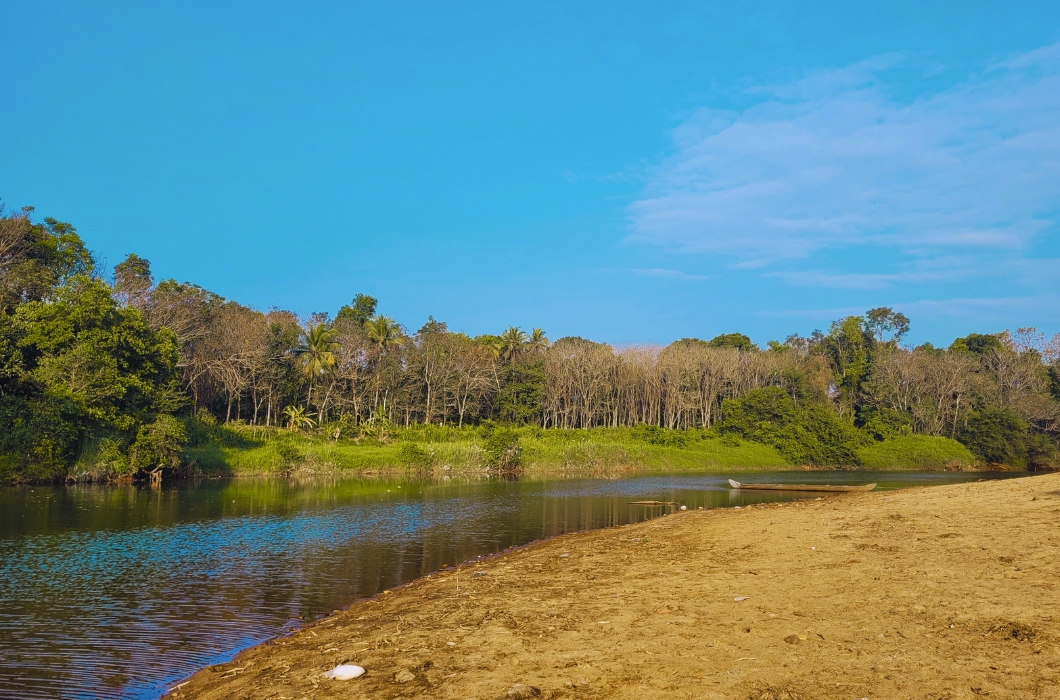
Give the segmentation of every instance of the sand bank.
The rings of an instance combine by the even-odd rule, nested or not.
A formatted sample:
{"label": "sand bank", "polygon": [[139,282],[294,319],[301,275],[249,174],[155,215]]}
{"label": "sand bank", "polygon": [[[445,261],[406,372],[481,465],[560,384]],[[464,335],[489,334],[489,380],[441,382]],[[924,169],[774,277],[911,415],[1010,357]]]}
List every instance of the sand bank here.
{"label": "sand bank", "polygon": [[[205,669],[169,695],[174,698],[618,698],[741,698],[779,700],[825,698],[1060,698],[1060,474],[1029,478],[834,497],[802,502],[674,514],[643,524],[560,537],[479,563],[441,572],[348,609],[291,635],[245,651],[231,663]],[[368,673],[350,682],[326,680],[321,674],[343,662],[362,665]]]}

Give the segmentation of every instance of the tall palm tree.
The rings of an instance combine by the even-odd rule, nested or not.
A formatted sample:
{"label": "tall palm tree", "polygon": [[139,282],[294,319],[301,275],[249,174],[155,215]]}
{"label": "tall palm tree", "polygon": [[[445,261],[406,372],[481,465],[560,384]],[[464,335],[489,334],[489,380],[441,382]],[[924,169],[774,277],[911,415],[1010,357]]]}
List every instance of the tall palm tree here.
{"label": "tall palm tree", "polygon": [[[300,361],[303,372],[309,381],[309,394],[306,401],[312,403],[312,392],[317,383],[334,368],[336,361],[335,353],[339,351],[341,346],[336,339],[336,331],[323,323],[315,325],[310,324],[304,332],[301,339],[302,343],[295,351]],[[320,405],[321,413],[323,418],[324,406]]]}
{"label": "tall palm tree", "polygon": [[527,345],[531,352],[536,354],[542,352],[550,347],[550,342],[541,328],[533,328],[529,339]]}
{"label": "tall palm tree", "polygon": [[406,340],[401,327],[397,322],[386,316],[377,315],[370,318],[365,322],[364,326],[369,339],[375,343],[382,352],[391,348],[403,345]]}
{"label": "tall palm tree", "polygon": [[516,327],[512,326],[500,335],[501,355],[505,360],[512,361],[520,354],[524,351],[528,338],[527,334]]}
{"label": "tall palm tree", "polygon": [[341,347],[336,338],[336,331],[322,324],[308,326],[301,339],[303,344],[294,350],[299,357],[303,372],[312,382],[331,371],[336,362],[335,354]]}

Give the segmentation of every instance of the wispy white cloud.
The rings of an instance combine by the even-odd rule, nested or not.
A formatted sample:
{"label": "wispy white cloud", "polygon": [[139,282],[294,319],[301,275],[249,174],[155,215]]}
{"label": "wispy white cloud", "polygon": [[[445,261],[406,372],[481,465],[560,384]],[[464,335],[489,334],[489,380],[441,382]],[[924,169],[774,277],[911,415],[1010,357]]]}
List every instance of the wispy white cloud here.
{"label": "wispy white cloud", "polygon": [[963,271],[955,271],[950,273],[936,272],[859,273],[830,273],[819,271],[786,271],[767,273],[767,276],[781,278],[795,285],[805,287],[818,287],[840,289],[882,289],[895,283],[912,282],[931,282],[965,276],[970,273]]}
{"label": "wispy white cloud", "polygon": [[691,274],[676,270],[657,268],[651,268],[647,269],[635,269],[631,272],[640,276],[669,278],[679,280],[690,281],[707,280],[707,276]]}
{"label": "wispy white cloud", "polygon": [[[1060,323],[1060,294],[1045,294],[1011,297],[964,297],[940,299],[926,299],[892,304],[893,308],[915,318],[928,322],[945,318],[960,318],[973,320],[977,323],[996,324],[997,331],[1007,327],[1015,328],[1024,325],[1032,325],[1029,319],[1038,318],[1049,326],[1043,330],[1050,334]],[[823,323],[851,315],[862,315],[866,310],[858,305],[826,308],[776,310],[761,311],[755,315],[764,317],[781,318],[800,318]],[[1051,310],[1043,314],[1042,309]]]}
{"label": "wispy white cloud", "polygon": [[[703,108],[675,132],[675,153],[656,168],[641,198],[629,207],[633,238],[658,244],[672,251],[732,254],[744,266],[801,257],[820,249],[870,245],[892,246],[918,259],[951,254],[1020,256],[1034,237],[1055,229],[1060,213],[1060,44],[992,64],[948,89],[907,101],[896,100],[885,76],[894,67],[913,67],[912,58],[899,55],[885,56],[841,69],[822,71],[790,83],[754,88],[762,101],[740,113]],[[833,275],[833,287],[885,285],[919,273],[885,271],[877,275]],[[817,273],[785,273],[792,282],[805,283]]]}

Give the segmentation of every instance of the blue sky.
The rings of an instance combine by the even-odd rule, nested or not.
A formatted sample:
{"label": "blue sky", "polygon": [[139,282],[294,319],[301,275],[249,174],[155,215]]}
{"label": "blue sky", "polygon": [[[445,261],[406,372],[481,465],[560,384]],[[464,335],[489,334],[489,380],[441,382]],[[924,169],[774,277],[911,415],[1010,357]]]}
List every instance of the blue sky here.
{"label": "blue sky", "polygon": [[911,341],[945,343],[957,335],[1028,326],[1060,332],[1060,4],[1053,2],[815,2],[735,3],[304,3],[1,3],[0,196],[10,206],[34,205],[38,214],[70,221],[111,266],[133,251],[151,260],[157,277],[189,280],[254,307],[333,312],[360,291],[379,297],[381,310],[414,330],[430,315],[469,333],[497,332],[512,324],[625,345],[741,331],[760,342],[826,327],[831,319],[887,304],[912,318]]}

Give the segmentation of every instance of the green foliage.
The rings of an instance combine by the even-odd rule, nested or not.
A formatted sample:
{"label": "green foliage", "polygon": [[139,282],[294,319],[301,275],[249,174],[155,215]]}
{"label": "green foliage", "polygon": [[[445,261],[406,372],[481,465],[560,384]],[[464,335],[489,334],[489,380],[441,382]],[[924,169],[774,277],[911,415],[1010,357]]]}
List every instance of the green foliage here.
{"label": "green foliage", "polygon": [[317,325],[310,325],[306,330],[302,339],[302,345],[295,350],[304,373],[311,381],[315,381],[332,370],[336,362],[335,353],[339,351],[341,346],[336,341],[336,331],[322,323]]}
{"label": "green foliage", "polygon": [[130,449],[129,463],[131,468],[148,472],[155,472],[165,469],[174,469],[180,466],[183,446],[187,441],[187,435],[183,423],[172,416],[161,414],[153,422],[140,427],[135,441]]}
{"label": "green foliage", "polygon": [[869,376],[871,369],[871,361],[870,352],[875,341],[866,328],[864,318],[856,316],[850,316],[833,323],[828,335],[821,340],[820,347],[829,359],[833,369],[835,385],[839,391],[839,408],[851,416],[856,410],[856,403],[861,393],[862,385]]}
{"label": "green foliage", "polygon": [[346,305],[340,308],[335,319],[336,324],[349,324],[356,327],[363,327],[365,324],[375,313],[377,305],[377,299],[368,295],[362,294],[357,294],[354,299],[351,305]]}
{"label": "green foliage", "polygon": [[512,470],[520,466],[521,462],[522,450],[517,432],[508,428],[493,428],[486,432],[483,448],[489,466],[502,471]]}
{"label": "green foliage", "polygon": [[872,408],[862,413],[862,422],[861,429],[865,434],[878,441],[912,434],[913,421],[909,414],[888,408]]}
{"label": "green foliage", "polygon": [[[1050,393],[1054,399],[1060,401],[1060,364],[1054,362],[1054,364],[1048,368],[1049,383]],[[2,368],[0,368],[0,372],[2,372]]]}
{"label": "green foliage", "polygon": [[82,421],[82,430],[134,431],[139,423],[149,420],[157,398],[175,376],[177,353],[175,338],[167,329],[152,331],[138,311],[118,307],[104,283],[84,277],[75,277],[57,291],[55,299],[49,303],[31,302],[20,306],[14,316],[14,327],[30,378],[49,396],[64,398],[76,406]]}
{"label": "green foliage", "polygon": [[283,414],[286,423],[289,430],[295,431],[310,430],[316,425],[304,406],[292,406],[285,407]]}
{"label": "green foliage", "polygon": [[979,458],[988,463],[995,463],[1024,466],[1025,461],[1027,425],[1013,410],[1000,408],[987,408],[971,415],[961,435],[961,442],[965,445]]}
{"label": "green foliage", "polygon": [[394,320],[385,316],[375,316],[364,322],[364,329],[369,339],[383,352],[404,345],[406,340],[402,327]]}
{"label": "green foliage", "polygon": [[858,457],[865,469],[886,471],[895,470],[944,470],[967,469],[975,465],[975,457],[968,449],[958,442],[949,438],[920,435],[903,435],[874,442],[857,450]]}
{"label": "green foliage", "polygon": [[[125,445],[134,441],[142,425],[156,422],[160,411],[171,410],[181,402],[172,385],[176,378],[177,354],[175,338],[167,329],[152,330],[138,310],[119,307],[105,283],[77,274],[53,291],[48,299],[21,303],[12,316],[0,315],[0,453],[8,455],[10,479],[48,479],[64,477],[85,445],[110,437]],[[67,265],[76,269],[80,255],[74,250]]]}
{"label": "green foliage", "polygon": [[432,464],[432,455],[426,450],[416,444],[407,442],[400,445],[399,452],[399,459],[406,468],[429,468]]}
{"label": "green foliage", "polygon": [[500,357],[508,362],[512,362],[523,353],[529,340],[527,334],[516,327],[512,326],[499,336],[500,344]]}
{"label": "green foliage", "polygon": [[985,463],[1002,464],[1019,468],[1040,469],[1050,469],[1060,467],[1060,451],[1055,443],[1046,435],[1035,431],[1013,409],[988,407],[972,414],[958,439]]}
{"label": "green foliage", "polygon": [[653,425],[640,424],[631,428],[631,435],[635,440],[654,445],[662,445],[676,447],[685,447],[688,443],[688,435],[685,431],[669,430]]}
{"label": "green foliage", "polygon": [[0,204],[0,313],[11,313],[15,307],[25,302],[44,300],[55,287],[63,284],[73,276],[90,274],[94,268],[94,260],[72,225],[47,217],[42,225],[30,222],[31,206],[9,215]]}
{"label": "green foliage", "polygon": [[147,296],[154,282],[149,261],[134,254],[129,254],[123,262],[114,267],[114,291],[123,298],[126,304],[139,308],[146,304]]}
{"label": "green foliage", "polygon": [[503,422],[515,425],[525,425],[537,420],[544,402],[545,386],[545,378],[542,363],[538,361],[531,363],[517,363],[508,365],[500,374],[500,385],[495,401],[495,415]]}
{"label": "green foliage", "polygon": [[30,396],[0,396],[0,454],[5,456],[5,480],[21,481],[48,480],[64,477],[67,466],[74,461],[81,431],[78,426],[78,406],[64,397],[38,393]]}
{"label": "green foliage", "polygon": [[781,388],[771,387],[751,391],[741,399],[724,401],[722,409],[723,417],[720,429],[723,433],[734,434],[746,439],[773,446],[790,461],[795,464],[855,466],[861,464],[855,452],[861,440],[855,428],[841,421],[828,407],[812,404],[797,405]]}
{"label": "green foliage", "polygon": [[[866,312],[864,325],[876,342],[888,341],[897,344],[908,331],[910,326],[909,319],[903,314],[886,307],[879,307]],[[891,338],[885,338],[886,334],[890,334]]]}
{"label": "green foliage", "polygon": [[731,347],[745,352],[749,352],[758,350],[757,346],[753,343],[749,337],[740,333],[730,333],[716,336],[708,343],[713,347]]}
{"label": "green foliage", "polygon": [[953,351],[964,352],[968,352],[978,355],[984,355],[993,352],[1000,352],[1004,347],[999,338],[995,335],[990,335],[973,333],[962,338],[958,338],[954,340],[949,349]]}

